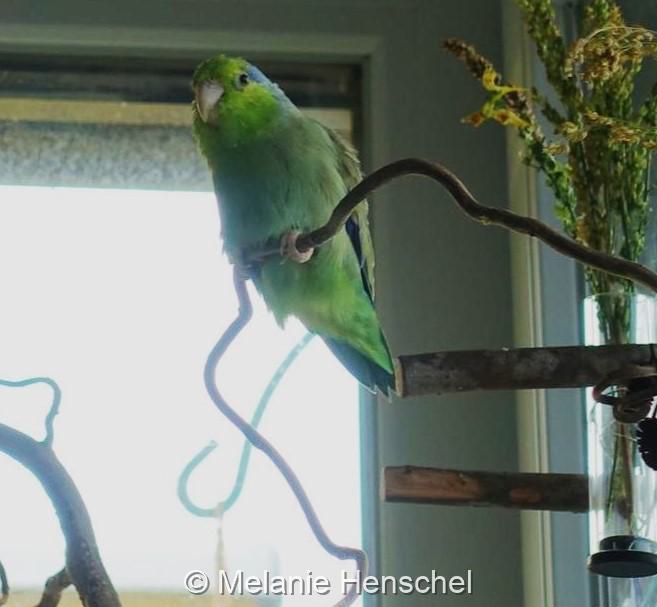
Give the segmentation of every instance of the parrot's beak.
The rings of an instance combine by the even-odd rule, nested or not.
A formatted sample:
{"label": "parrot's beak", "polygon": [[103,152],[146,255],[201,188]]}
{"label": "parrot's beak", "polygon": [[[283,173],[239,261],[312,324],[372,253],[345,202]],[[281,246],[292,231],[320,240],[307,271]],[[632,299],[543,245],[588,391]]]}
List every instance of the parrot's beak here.
{"label": "parrot's beak", "polygon": [[202,120],[207,123],[212,121],[211,116],[212,110],[214,109],[224,93],[224,88],[217,82],[212,80],[202,82],[195,90],[195,99],[198,112]]}

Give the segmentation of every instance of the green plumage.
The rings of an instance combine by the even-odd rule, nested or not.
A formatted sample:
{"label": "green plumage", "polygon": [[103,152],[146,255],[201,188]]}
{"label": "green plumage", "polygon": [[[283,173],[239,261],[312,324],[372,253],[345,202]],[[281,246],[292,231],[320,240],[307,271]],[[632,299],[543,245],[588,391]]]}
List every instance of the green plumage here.
{"label": "green plumage", "polygon": [[[193,82],[196,94],[194,130],[199,146],[209,163],[218,200],[225,250],[232,259],[239,260],[242,251],[275,242],[292,229],[309,231],[325,223],[337,203],[360,178],[359,164],[354,150],[335,133],[299,112],[276,85],[243,60],[220,56],[205,62],[197,69]],[[300,319],[308,329],[322,336],[339,359],[368,388],[378,387],[385,392],[394,387],[391,357],[373,306],[373,253],[365,203],[361,204],[350,220],[350,233],[345,229],[316,251],[310,261],[302,263],[276,257],[264,261],[254,274],[255,285],[280,324],[291,314]],[[221,90],[219,100],[208,109],[206,97],[208,89]]]}

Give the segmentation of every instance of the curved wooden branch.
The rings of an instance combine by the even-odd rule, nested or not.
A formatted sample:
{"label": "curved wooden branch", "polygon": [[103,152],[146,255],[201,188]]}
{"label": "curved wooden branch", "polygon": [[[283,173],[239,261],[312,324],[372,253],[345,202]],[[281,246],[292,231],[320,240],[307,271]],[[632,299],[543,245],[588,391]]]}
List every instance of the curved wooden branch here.
{"label": "curved wooden branch", "polygon": [[96,543],[91,521],[85,505],[73,481],[50,447],[4,424],[0,424],[0,451],[4,452],[30,470],[37,478],[50,498],[60,522],[66,542],[66,572],[75,586],[85,607],[120,607],[120,601],[102,562]]}
{"label": "curved wooden branch", "polygon": [[[440,164],[416,158],[407,158],[390,163],[367,176],[344,197],[335,208],[327,223],[314,231],[299,236],[296,242],[297,250],[305,252],[328,241],[342,228],[358,204],[371,193],[394,179],[407,175],[419,175],[431,178],[441,184],[449,193],[460,208],[471,218],[485,225],[495,225],[537,238],[558,252],[589,266],[631,280],[657,293],[657,274],[641,264],[594,250],[578,243],[536,219],[516,214],[506,209],[490,207],[479,203],[462,182],[451,172]],[[247,253],[245,257],[248,263],[255,263],[273,255],[280,254],[278,242],[275,247],[261,249]]]}
{"label": "curved wooden branch", "polygon": [[[218,363],[230,345],[250,320],[252,313],[252,305],[246,288],[245,279],[240,269],[236,266],[233,272],[233,281],[239,304],[238,315],[221,336],[208,357],[204,371],[204,380],[207,391],[216,408],[245,436],[254,447],[262,451],[281,473],[297,500],[315,537],[326,552],[341,560],[354,560],[362,578],[367,577],[367,555],[360,549],[337,545],[330,538],[324,529],[299,479],[282,455],[269,441],[235,411],[220,394],[215,379]],[[349,607],[358,597],[358,587],[352,584],[350,589],[334,607]]]}
{"label": "curved wooden branch", "polygon": [[[40,600],[36,607],[57,607],[60,601],[63,592],[71,583],[70,578],[66,569],[63,569],[56,574],[52,576],[47,580]],[[6,571],[2,563],[0,561],[0,606],[5,605],[9,597],[9,586]]]}
{"label": "curved wooden branch", "polygon": [[67,570],[63,569],[51,577],[47,581],[39,603],[38,603],[36,607],[57,607],[61,599],[63,591],[72,583]]}
{"label": "curved wooden branch", "polygon": [[0,606],[4,605],[7,601],[9,597],[9,592],[10,592],[8,580],[4,566],[0,561]]}

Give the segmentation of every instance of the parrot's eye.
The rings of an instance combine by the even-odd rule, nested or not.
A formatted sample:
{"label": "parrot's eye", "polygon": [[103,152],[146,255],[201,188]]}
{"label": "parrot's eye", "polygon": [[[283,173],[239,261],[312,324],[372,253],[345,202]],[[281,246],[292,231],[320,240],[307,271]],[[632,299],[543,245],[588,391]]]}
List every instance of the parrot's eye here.
{"label": "parrot's eye", "polygon": [[239,74],[236,78],[235,83],[236,88],[240,90],[244,88],[249,82],[249,79],[248,74],[243,72]]}

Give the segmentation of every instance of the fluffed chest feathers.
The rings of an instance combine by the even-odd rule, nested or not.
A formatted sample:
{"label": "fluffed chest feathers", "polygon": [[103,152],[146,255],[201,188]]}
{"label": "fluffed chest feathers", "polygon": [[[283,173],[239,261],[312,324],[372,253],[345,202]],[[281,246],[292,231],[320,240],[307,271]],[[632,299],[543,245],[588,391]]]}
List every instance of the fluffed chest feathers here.
{"label": "fluffed chest feathers", "polygon": [[218,200],[225,248],[228,254],[237,254],[241,249],[255,247],[269,241],[277,240],[290,229],[310,230],[325,223],[334,207],[347,191],[339,172],[336,151],[322,127],[310,119],[300,116],[259,137],[238,146],[218,150],[216,166],[213,171],[214,185]]}

